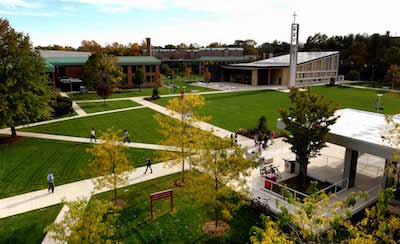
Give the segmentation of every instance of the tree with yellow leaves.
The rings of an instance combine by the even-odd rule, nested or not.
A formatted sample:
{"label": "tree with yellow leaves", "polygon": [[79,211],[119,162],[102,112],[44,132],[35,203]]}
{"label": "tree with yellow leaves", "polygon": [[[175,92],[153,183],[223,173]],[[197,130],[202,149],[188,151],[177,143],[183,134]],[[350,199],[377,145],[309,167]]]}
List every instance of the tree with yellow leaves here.
{"label": "tree with yellow leaves", "polygon": [[169,101],[166,107],[171,111],[170,114],[174,119],[161,115],[156,115],[155,117],[160,126],[160,132],[164,138],[159,144],[171,146],[178,148],[178,151],[160,151],[160,161],[169,161],[171,165],[181,164],[182,168],[181,174],[182,176],[180,184],[184,185],[185,173],[185,163],[189,157],[195,153],[198,148],[199,143],[202,139],[203,132],[200,129],[193,127],[194,123],[198,120],[207,120],[206,116],[202,118],[196,114],[200,108],[204,106],[204,99],[201,95],[189,94],[183,98],[174,98]]}
{"label": "tree with yellow leaves", "polygon": [[206,132],[201,140],[196,162],[196,168],[202,173],[198,173],[191,174],[190,181],[190,185],[195,194],[199,194],[201,200],[207,205],[209,210],[214,216],[214,224],[213,231],[219,232],[220,223],[226,225],[221,219],[228,220],[232,219],[232,214],[243,205],[248,203],[248,191],[245,177],[249,175],[249,169],[255,166],[254,162],[244,158],[245,151],[237,145],[232,145],[230,140],[227,138],[222,139],[217,137],[211,132]]}
{"label": "tree with yellow leaves", "polygon": [[59,222],[55,222],[48,226],[44,229],[49,232],[52,239],[61,243],[112,243],[110,239],[116,232],[115,222],[118,216],[117,209],[113,203],[99,200],[94,200],[89,203],[86,199],[82,199],[72,202],[64,202],[68,208],[64,215],[64,218]]}
{"label": "tree with yellow leaves", "polygon": [[114,189],[114,202],[117,203],[117,190],[118,186],[125,185],[127,182],[128,176],[127,174],[134,169],[130,164],[125,153],[126,147],[122,142],[124,140],[118,136],[122,132],[121,130],[115,131],[111,128],[110,128],[99,137],[104,142],[86,150],[91,154],[92,158],[88,166],[87,171],[93,176],[101,176],[94,179],[96,187],[94,188],[97,190],[104,188]]}

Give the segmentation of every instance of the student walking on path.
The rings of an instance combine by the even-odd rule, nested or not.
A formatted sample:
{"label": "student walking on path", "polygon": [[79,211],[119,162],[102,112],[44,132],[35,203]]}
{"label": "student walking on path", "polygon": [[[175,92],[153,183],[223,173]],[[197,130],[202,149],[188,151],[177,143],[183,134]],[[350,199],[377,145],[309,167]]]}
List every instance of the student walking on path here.
{"label": "student walking on path", "polygon": [[274,130],[270,130],[270,135],[271,145],[275,144],[274,143],[275,131]]}
{"label": "student walking on path", "polygon": [[53,192],[54,194],[54,177],[53,172],[50,172],[47,176],[47,181],[49,186],[48,191],[49,193],[51,189],[52,194]]}
{"label": "student walking on path", "polygon": [[94,140],[96,144],[97,141],[96,140],[96,133],[94,128],[92,128],[90,134],[90,141],[91,143],[93,139]]}
{"label": "student walking on path", "polygon": [[124,142],[123,140],[124,144],[126,142],[131,143],[131,141],[129,137],[128,132],[126,129],[124,132]]}
{"label": "student walking on path", "polygon": [[146,174],[148,169],[150,169],[150,175],[152,172],[151,163],[152,165],[151,160],[149,157],[146,159],[146,169],[144,173],[145,174]]}

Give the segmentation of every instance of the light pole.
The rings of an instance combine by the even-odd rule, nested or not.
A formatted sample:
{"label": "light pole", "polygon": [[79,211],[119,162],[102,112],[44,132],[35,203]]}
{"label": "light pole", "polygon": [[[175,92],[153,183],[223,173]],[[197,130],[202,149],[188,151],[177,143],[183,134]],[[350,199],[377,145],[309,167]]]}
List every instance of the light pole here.
{"label": "light pole", "polygon": [[376,104],[377,113],[379,113],[380,109],[381,96],[382,98],[383,94],[382,94],[377,94],[377,98],[378,96]]}

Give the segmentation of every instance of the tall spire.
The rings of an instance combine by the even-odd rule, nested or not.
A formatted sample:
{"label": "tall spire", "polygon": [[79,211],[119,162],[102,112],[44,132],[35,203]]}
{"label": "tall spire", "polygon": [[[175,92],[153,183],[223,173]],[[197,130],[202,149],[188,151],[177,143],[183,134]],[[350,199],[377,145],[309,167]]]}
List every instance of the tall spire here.
{"label": "tall spire", "polygon": [[296,17],[297,15],[295,11],[293,15],[292,14],[293,18],[293,23],[296,23]]}

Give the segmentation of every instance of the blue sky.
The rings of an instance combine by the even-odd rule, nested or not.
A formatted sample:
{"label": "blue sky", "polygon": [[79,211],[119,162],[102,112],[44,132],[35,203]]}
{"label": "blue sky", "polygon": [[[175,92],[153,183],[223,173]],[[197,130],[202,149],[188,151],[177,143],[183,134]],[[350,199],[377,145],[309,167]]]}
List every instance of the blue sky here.
{"label": "blue sky", "polygon": [[103,45],[115,41],[126,44],[130,42],[140,42],[146,37],[151,37],[154,45],[177,44],[181,42],[205,45],[215,41],[226,43],[231,43],[236,39],[253,39],[260,43],[277,39],[283,41],[289,41],[290,27],[293,11],[297,12],[300,25],[300,40],[304,42],[308,35],[320,32],[330,35],[342,35],[350,33],[383,33],[388,30],[395,34],[400,34],[400,25],[397,12],[400,7],[399,0],[386,0],[384,5],[375,0],[338,0],[334,1],[316,0],[162,0],[27,0],[0,0],[0,17],[7,18],[16,29],[30,34],[32,40],[35,45],[59,44],[77,47],[82,40],[95,40]]}

